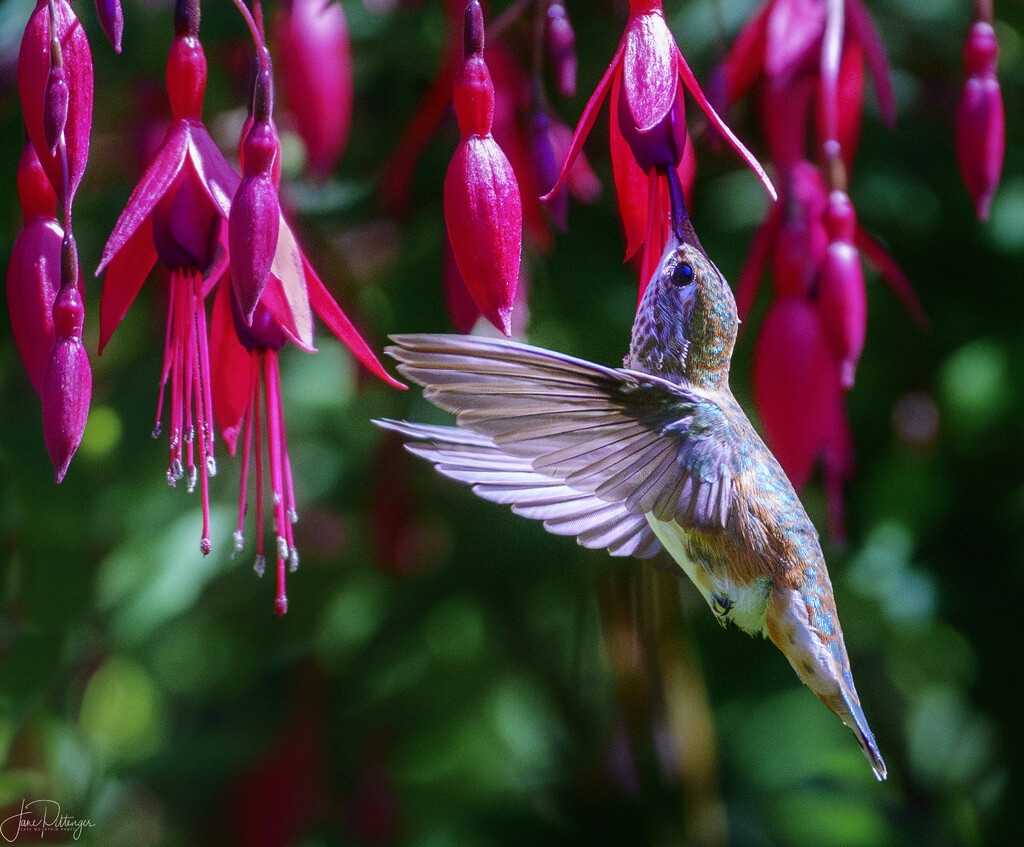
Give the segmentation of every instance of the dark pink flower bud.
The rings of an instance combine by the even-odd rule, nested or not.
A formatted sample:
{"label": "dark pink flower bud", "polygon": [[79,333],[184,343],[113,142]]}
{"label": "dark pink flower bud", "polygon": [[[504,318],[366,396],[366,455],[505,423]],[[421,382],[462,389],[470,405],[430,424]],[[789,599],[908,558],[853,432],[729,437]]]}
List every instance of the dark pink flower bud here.
{"label": "dark pink flower bud", "polygon": [[332,171],[346,145],[350,129],[353,101],[353,71],[347,24],[341,3],[322,0],[292,0],[276,17],[274,31],[277,47],[278,67],[286,105],[294,116],[296,128],[305,145],[309,169],[319,178],[326,178]]}
{"label": "dark pink flower bud", "polygon": [[68,114],[69,93],[65,70],[62,63],[59,42],[54,39],[51,43],[52,62],[44,93],[44,109],[43,118],[45,139],[51,155],[56,155],[58,145],[65,130]]}
{"label": "dark pink flower bud", "polygon": [[836,368],[823,333],[818,313],[806,299],[787,297],[775,302],[767,313],[755,347],[753,370],[755,402],[768,444],[797,490],[805,484],[821,451],[829,422],[840,399]]}
{"label": "dark pink flower bud", "polygon": [[103,31],[113,47],[116,53],[120,54],[122,47],[123,19],[123,12],[120,0],[96,0],[96,10]]}
{"label": "dark pink flower bud", "polygon": [[830,193],[826,218],[830,241],[819,281],[817,304],[826,339],[839,366],[840,385],[847,390],[853,386],[856,368],[863,349],[866,333],[867,305],[862,268],[858,251],[854,243],[856,235],[856,216],[847,193],[837,190]]}
{"label": "dark pink flower bud", "polygon": [[243,143],[244,172],[242,181],[231,204],[228,226],[229,253],[231,262],[232,280],[238,303],[247,321],[251,323],[257,305],[269,278],[278,243],[280,212],[280,203],[273,179],[273,166],[279,155],[279,147],[269,119],[255,121]]}
{"label": "dark pink flower bud", "polygon": [[60,283],[60,255],[63,231],[55,219],[56,198],[32,145],[28,142],[24,149],[19,164],[17,180],[19,196],[25,223],[14,244],[7,273],[7,298],[12,329],[19,352],[36,393],[42,393],[45,374],[53,344],[53,306]]}
{"label": "dark pink flower bud", "polygon": [[[551,122],[545,111],[536,107],[529,116],[528,131],[528,140],[529,158],[537,188],[543,193],[552,188],[556,184],[561,162],[557,159],[550,130]],[[543,202],[556,226],[563,232],[567,229],[568,200],[568,186],[563,186],[558,191],[546,197]]]}
{"label": "dark pink flower bud", "polygon": [[50,181],[65,207],[69,207],[83,175],[88,155],[93,99],[93,69],[90,49],[83,28],[67,0],[53,0],[53,38],[58,42],[67,92],[66,119],[63,126],[67,158],[66,185],[62,152],[53,150],[48,141],[47,122],[51,122],[50,133],[54,133],[56,120],[65,110],[59,105],[60,93],[54,98],[47,96],[51,74],[51,38],[48,0],[37,0],[36,7],[31,15],[22,40],[18,63],[18,88],[28,134]]}
{"label": "dark pink flower bud", "polygon": [[205,55],[197,36],[191,35],[177,35],[172,42],[166,65],[165,74],[173,120],[202,121],[202,109],[207,79],[207,65]]}
{"label": "dark pink flower bud", "polygon": [[577,59],[575,47],[575,35],[564,5],[556,0],[551,0],[547,12],[545,32],[545,43],[559,93],[566,98],[574,97],[576,92],[577,66]]}
{"label": "dark pink flower bud", "polygon": [[462,137],[447,171],[444,189],[445,218],[453,252],[467,287],[481,311],[492,323],[508,335],[511,331],[511,312],[518,277],[522,242],[522,205],[517,181],[511,165],[491,134],[494,105],[494,90],[483,56],[483,18],[478,0],[471,0],[466,9],[465,41],[467,54],[456,78],[454,94],[455,109]]}
{"label": "dark pink flower bud", "polygon": [[976,214],[980,220],[988,220],[992,199],[1000,179],[1005,148],[1005,121],[1001,92],[996,73],[998,46],[994,29],[989,23],[978,21],[971,27],[964,49],[964,63],[967,76],[956,113],[956,149],[958,162],[963,181],[975,204]]}
{"label": "dark pink flower bud", "polygon": [[452,327],[458,332],[464,334],[470,334],[480,314],[480,310],[468,290],[452,251],[449,239],[445,238],[442,266],[442,279],[446,310]]}
{"label": "dark pink flower bud", "polygon": [[56,482],[60,483],[80,442],[86,424],[91,396],[91,370],[82,339],[84,320],[84,306],[81,296],[77,251],[73,237],[69,234],[64,237],[61,253],[61,285],[53,310],[54,343],[45,374],[41,396],[45,445],[55,469]]}

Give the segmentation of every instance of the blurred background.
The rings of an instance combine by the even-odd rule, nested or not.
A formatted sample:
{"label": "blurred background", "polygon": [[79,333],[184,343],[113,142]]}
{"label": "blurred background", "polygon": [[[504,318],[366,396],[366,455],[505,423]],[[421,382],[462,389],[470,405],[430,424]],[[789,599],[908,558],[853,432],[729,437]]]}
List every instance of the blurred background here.
{"label": "blurred background", "polygon": [[[53,798],[67,815],[91,821],[78,843],[105,845],[379,845],[624,844],[651,845],[1004,845],[1021,843],[1024,743],[1018,712],[1024,657],[1019,599],[1024,579],[1024,350],[1020,290],[1024,267],[1024,3],[995,5],[1008,136],[1004,174],[988,225],[978,224],[956,168],[951,120],[963,77],[960,51],[972,12],[966,0],[875,0],[869,4],[889,51],[898,106],[895,132],[881,125],[871,97],[850,191],[862,223],[884,242],[914,284],[932,326],[918,330],[878,276],[868,272],[868,338],[849,406],[858,462],[846,492],[847,542],[839,547],[827,537],[824,489],[816,476],[801,495],[822,536],[859,691],[890,772],[877,784],[851,733],[803,686],[773,645],[719,627],[692,586],[640,563],[582,549],[442,478],[369,423],[379,416],[446,422],[414,389],[402,394],[357,371],[350,355],[320,326],[315,356],[288,349],[282,356],[284,404],[300,514],[295,536],[303,564],[289,580],[290,613],[274,617],[272,580],[254,576],[250,551],[231,558],[239,464],[224,457],[213,483],[213,554],[198,551],[199,497],[166,486],[166,444],[150,438],[160,376],[165,282],[155,274],[102,356],[95,357],[100,283],[91,277],[104,242],[140,173],[147,132],[160,137],[171,11],[163,2],[126,3],[123,55],[104,42],[90,4],[75,4],[94,47],[96,99],[90,162],[74,210],[88,298],[87,340],[95,381],[89,425],[66,479],[58,488],[43,444],[39,407],[8,328],[0,336],[0,818],[17,813],[22,798]],[[446,30],[440,5],[430,1],[386,10],[345,0],[356,74],[351,141],[333,178],[320,185],[302,177],[302,146],[282,118],[286,201],[314,265],[377,351],[392,332],[444,331],[442,179],[458,135],[449,114],[416,167],[408,211],[391,215],[375,190],[384,164],[441,60]],[[637,282],[623,255],[602,117],[586,149],[605,189],[594,205],[574,205],[548,256],[527,246],[529,341],[614,366],[627,349]],[[753,174],[699,139],[692,217],[709,254],[735,283],[767,201]],[[204,3],[202,37],[210,66],[205,122],[226,151],[233,150],[243,118],[251,45],[232,5]],[[18,45],[31,2],[4,0],[0,12],[0,255],[7,257],[20,225],[14,178],[23,132],[14,79]],[[665,13],[685,55],[702,80],[756,5],[748,0],[669,0]],[[626,2],[567,3],[576,31],[581,74],[576,98],[555,105],[572,126],[619,42]],[[751,416],[751,331],[739,340],[731,380]],[[753,109],[745,102],[732,112],[732,126],[760,152]]]}

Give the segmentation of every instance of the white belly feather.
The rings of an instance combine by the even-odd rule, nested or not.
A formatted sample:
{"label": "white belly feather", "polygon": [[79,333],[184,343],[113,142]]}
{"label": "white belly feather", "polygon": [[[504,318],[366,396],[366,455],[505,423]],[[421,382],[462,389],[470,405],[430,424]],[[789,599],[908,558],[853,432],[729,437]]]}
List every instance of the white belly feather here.
{"label": "white belly feather", "polygon": [[717,617],[724,623],[730,622],[751,635],[765,635],[765,620],[767,605],[772,586],[771,579],[767,576],[759,578],[746,586],[730,581],[726,574],[715,574],[702,563],[695,563],[687,553],[687,541],[690,532],[674,521],[664,522],[647,512],[646,518],[656,536],[702,594]]}

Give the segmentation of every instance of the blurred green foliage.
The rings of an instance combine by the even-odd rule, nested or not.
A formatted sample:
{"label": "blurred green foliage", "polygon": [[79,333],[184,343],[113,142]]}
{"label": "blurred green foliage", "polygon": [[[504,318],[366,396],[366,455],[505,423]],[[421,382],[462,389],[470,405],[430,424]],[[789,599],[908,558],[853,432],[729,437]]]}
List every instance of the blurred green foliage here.
{"label": "blurred green foliage", "polygon": [[[1024,740],[1017,711],[1024,668],[1017,603],[1024,579],[1024,384],[1019,285],[1024,261],[1024,5],[996,4],[1008,133],[1005,175],[988,226],[976,224],[955,167],[951,123],[970,2],[880,0],[870,3],[891,54],[900,112],[895,133],[868,117],[850,189],[862,221],[889,245],[923,300],[932,328],[918,332],[877,277],[869,277],[869,337],[850,404],[859,470],[848,490],[849,545],[826,550],[860,693],[890,769],[889,781],[877,785],[850,734],[797,680],[777,650],[716,625],[691,586],[559,539],[443,480],[369,425],[373,416],[443,421],[413,390],[403,395],[369,381],[324,331],[315,357],[290,350],[283,358],[285,406],[301,516],[295,532],[303,564],[289,582],[290,614],[274,618],[271,581],[254,577],[250,553],[230,557],[238,469],[226,458],[214,483],[213,555],[198,552],[199,501],[166,486],[166,446],[150,439],[162,334],[160,286],[150,283],[102,358],[93,357],[95,388],[89,428],[65,482],[56,488],[42,442],[38,407],[9,332],[0,333],[0,764],[0,808],[15,814],[21,798],[53,798],[68,815],[91,820],[79,843],[102,845],[334,845],[665,844],[825,846],[1015,844],[1024,838],[1016,804],[1024,793]],[[378,347],[387,332],[443,330],[440,185],[455,135],[446,124],[417,169],[415,209],[402,222],[386,218],[374,196],[374,180],[436,66],[445,30],[437,3],[383,17],[345,0],[354,46],[357,93],[353,138],[337,178],[323,188],[301,182],[293,139],[284,140],[304,243],[341,301]],[[548,258],[529,254],[531,341],[611,364],[625,352],[636,285],[623,261],[601,121],[589,150],[607,189],[598,205],[571,208],[569,229]],[[169,8],[128,4],[124,55],[114,57],[85,4],[78,8],[94,46],[97,86],[91,161],[74,213],[84,267],[92,267],[136,177],[118,151],[131,129],[141,84],[159,84],[171,30]],[[752,175],[703,146],[693,215],[704,245],[734,281],[765,203]],[[247,47],[240,18],[223,2],[204,5],[203,40],[211,65],[206,121],[229,149],[245,97],[230,61]],[[13,181],[22,135],[12,69],[27,2],[0,4],[0,171],[10,189],[0,207],[0,255],[8,255],[19,224]],[[750,0],[666,3],[680,46],[701,74],[756,4]],[[618,42],[625,3],[571,3],[580,55],[580,95],[558,108],[572,124]],[[736,351],[733,385],[749,411],[750,330]],[[88,281],[88,349],[95,352],[99,282]],[[824,526],[823,491],[813,482],[802,495],[817,525]],[[743,138],[757,138],[749,105],[732,118]]]}

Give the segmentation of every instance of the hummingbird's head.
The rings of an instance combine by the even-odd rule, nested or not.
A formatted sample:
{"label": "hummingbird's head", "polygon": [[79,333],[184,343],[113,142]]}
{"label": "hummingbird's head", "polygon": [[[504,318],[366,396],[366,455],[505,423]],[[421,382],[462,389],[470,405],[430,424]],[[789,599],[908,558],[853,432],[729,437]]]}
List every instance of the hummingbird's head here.
{"label": "hummingbird's head", "polygon": [[625,362],[628,367],[646,371],[674,380],[682,378],[699,386],[716,389],[725,387],[739,322],[734,296],[727,282],[694,238],[693,242],[676,240],[670,243],[641,300],[633,326],[631,348]]}

